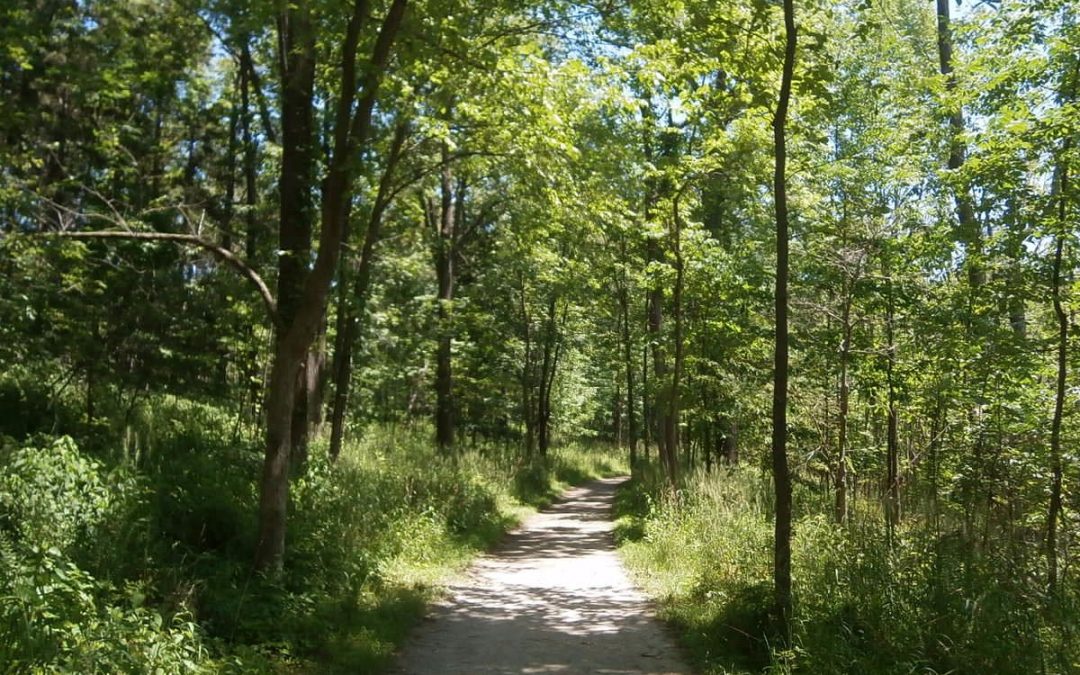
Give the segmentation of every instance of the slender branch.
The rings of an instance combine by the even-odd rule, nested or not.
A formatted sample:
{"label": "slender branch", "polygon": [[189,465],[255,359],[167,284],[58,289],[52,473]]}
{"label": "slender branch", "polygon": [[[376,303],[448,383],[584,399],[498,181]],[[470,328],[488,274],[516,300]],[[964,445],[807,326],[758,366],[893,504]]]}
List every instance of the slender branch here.
{"label": "slender branch", "polygon": [[106,230],[102,231],[79,231],[43,232],[39,236],[84,240],[105,240],[114,239],[123,240],[166,241],[196,246],[207,250],[232,267],[254,285],[260,294],[269,317],[275,328],[282,329],[282,323],[273,294],[261,276],[249,265],[230,251],[212,242],[190,234],[158,232],[138,232]]}

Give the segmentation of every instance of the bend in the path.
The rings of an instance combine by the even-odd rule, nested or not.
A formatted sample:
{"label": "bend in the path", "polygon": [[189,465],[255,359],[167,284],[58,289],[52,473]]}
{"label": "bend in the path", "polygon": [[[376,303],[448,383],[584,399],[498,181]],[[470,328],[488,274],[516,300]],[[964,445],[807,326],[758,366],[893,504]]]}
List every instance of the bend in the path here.
{"label": "bend in the path", "polygon": [[610,512],[614,491],[623,478],[596,481],[567,492],[559,502],[526,520],[495,552],[480,559],[463,579],[452,586],[449,600],[438,606],[430,620],[418,629],[401,656],[398,672],[418,675],[441,673],[604,673],[632,675],[663,675],[690,672],[679,656],[677,647],[650,611],[647,601],[628,579],[614,549]]}

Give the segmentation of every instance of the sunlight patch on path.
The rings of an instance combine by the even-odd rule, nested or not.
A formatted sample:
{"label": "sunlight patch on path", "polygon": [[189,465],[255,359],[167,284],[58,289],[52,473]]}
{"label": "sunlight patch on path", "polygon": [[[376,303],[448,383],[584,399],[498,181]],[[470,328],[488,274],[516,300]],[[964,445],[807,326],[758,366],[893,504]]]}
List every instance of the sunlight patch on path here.
{"label": "sunlight patch on path", "polygon": [[644,597],[630,582],[614,550],[610,510],[615,487],[625,479],[605,479],[569,491],[559,503],[531,517],[492,554],[475,563],[465,578],[452,586],[449,600],[437,606],[429,620],[417,630],[404,650],[396,672],[409,675],[487,673],[594,673],[618,675],[670,675],[690,673],[672,640],[651,613]]}

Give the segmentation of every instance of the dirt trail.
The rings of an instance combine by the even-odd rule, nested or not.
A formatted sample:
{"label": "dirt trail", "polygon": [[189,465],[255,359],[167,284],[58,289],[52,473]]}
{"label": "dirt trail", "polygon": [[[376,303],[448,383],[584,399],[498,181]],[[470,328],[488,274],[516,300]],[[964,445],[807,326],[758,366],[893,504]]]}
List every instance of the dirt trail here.
{"label": "dirt trail", "polygon": [[451,586],[450,599],[436,607],[430,619],[417,629],[401,655],[396,672],[411,675],[501,673],[601,673],[627,675],[662,675],[690,673],[673,642],[651,613],[643,595],[631,584],[614,550],[610,512],[615,487],[624,479],[605,479],[568,491],[559,503],[531,517],[494,552],[478,561],[464,578]]}

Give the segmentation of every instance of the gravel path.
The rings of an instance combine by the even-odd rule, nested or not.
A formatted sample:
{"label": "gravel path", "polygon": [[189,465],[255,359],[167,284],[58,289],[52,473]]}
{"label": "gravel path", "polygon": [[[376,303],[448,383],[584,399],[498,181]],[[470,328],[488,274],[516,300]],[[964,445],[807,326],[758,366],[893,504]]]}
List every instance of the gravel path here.
{"label": "gravel path", "polygon": [[631,584],[614,550],[610,510],[615,488],[624,478],[600,480],[566,492],[558,503],[531,517],[493,553],[478,560],[463,579],[452,585],[449,599],[436,607],[428,621],[417,629],[401,655],[396,672],[411,675],[501,673],[599,673],[629,675],[662,675],[690,673],[671,638],[654,618],[643,595]]}

